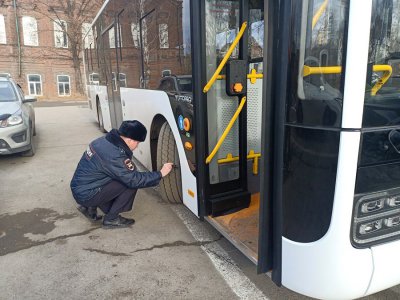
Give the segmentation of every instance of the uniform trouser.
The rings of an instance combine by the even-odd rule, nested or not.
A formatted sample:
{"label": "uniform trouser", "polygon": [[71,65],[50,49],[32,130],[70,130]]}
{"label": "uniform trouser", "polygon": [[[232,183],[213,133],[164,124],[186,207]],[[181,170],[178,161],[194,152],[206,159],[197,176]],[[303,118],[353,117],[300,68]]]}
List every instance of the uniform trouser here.
{"label": "uniform trouser", "polygon": [[130,211],[132,208],[137,189],[129,189],[124,185],[117,181],[113,180],[102,188],[94,197],[89,200],[85,201],[79,204],[88,207],[98,207],[105,213],[104,220],[111,220],[116,218],[122,212]]}

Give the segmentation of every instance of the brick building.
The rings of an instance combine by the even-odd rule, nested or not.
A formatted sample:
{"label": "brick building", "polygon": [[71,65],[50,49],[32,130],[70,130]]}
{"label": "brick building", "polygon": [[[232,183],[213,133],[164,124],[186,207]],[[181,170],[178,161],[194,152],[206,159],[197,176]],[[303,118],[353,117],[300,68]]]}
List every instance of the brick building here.
{"label": "brick building", "polygon": [[[26,95],[35,95],[39,100],[68,100],[85,99],[84,90],[83,65],[81,49],[83,48],[82,35],[92,21],[103,2],[102,0],[72,1],[75,9],[70,9],[64,1],[60,0],[37,2],[30,0],[0,0],[0,73],[9,73],[22,88]],[[83,8],[82,2],[90,3]]]}

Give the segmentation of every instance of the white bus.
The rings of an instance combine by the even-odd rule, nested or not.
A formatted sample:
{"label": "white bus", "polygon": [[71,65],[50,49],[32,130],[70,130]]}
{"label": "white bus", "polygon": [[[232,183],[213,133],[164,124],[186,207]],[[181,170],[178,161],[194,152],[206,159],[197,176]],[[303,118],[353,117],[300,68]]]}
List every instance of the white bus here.
{"label": "white bus", "polygon": [[92,24],[93,38],[84,54],[89,104],[103,132],[118,127],[123,120],[139,119],[149,130],[149,137],[135,150],[135,156],[148,170],[157,170],[164,162],[173,161],[177,168],[161,182],[162,198],[173,203],[182,203],[199,218],[210,223],[257,265],[258,273],[269,272],[274,282],[299,293],[318,298],[354,298],[372,294],[400,283],[400,51],[400,0],[289,0],[285,1],[243,0],[110,0],[105,2]]}

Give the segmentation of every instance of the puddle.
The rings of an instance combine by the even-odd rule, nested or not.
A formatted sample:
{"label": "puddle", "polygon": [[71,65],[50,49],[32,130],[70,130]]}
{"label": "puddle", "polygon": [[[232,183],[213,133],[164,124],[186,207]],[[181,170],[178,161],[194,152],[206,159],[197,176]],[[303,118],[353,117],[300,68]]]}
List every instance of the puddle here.
{"label": "puddle", "polygon": [[65,214],[61,215],[57,212],[53,210],[44,208],[36,208],[36,209],[11,215],[8,214],[0,215],[0,256],[19,251],[19,250],[29,248],[42,242],[32,240],[25,236],[25,235],[30,233],[35,235],[39,234],[44,235],[55,229],[55,223],[57,220],[70,219],[75,217],[75,214]]}

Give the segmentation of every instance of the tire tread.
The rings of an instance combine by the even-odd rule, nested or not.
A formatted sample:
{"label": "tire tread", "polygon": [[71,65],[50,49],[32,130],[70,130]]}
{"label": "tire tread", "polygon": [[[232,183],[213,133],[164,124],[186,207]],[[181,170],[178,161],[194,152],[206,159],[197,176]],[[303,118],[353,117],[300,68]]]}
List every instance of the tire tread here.
{"label": "tire tread", "polygon": [[[157,150],[157,167],[160,169],[164,163],[171,162],[175,165],[179,164],[179,158],[174,137],[171,128],[166,121],[162,126],[159,135]],[[161,197],[167,202],[176,204],[178,203],[182,203],[182,192],[181,175],[180,168],[174,167],[170,174],[162,179],[160,183]]]}

